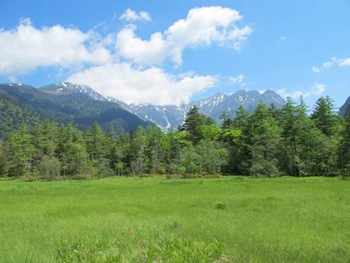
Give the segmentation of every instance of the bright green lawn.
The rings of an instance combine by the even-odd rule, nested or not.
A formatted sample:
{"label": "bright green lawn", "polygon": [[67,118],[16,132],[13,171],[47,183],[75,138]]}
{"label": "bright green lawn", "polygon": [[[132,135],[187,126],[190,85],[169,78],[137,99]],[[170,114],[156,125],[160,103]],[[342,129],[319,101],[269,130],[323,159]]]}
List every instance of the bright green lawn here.
{"label": "bright green lawn", "polygon": [[0,262],[37,262],[76,261],[117,262],[150,262],[154,261],[169,262],[196,261],[242,262],[350,262],[350,181],[344,181],[334,178],[298,178],[254,179],[239,177],[227,177],[215,179],[170,179],[148,178],[144,179],[132,178],[111,178],[102,180],[43,182],[0,181]]}

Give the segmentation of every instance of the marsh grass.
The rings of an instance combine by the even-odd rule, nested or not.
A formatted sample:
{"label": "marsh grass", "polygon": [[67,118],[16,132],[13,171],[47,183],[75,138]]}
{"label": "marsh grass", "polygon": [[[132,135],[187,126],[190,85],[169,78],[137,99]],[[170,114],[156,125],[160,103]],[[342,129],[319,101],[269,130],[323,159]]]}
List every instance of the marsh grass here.
{"label": "marsh grass", "polygon": [[118,178],[110,178],[98,180],[43,182],[28,182],[5,180],[0,180],[0,262],[79,262],[80,257],[92,257],[98,262],[206,262],[253,262],[347,262],[350,257],[350,181],[333,178],[295,178],[255,179],[239,177],[204,179]]}
{"label": "marsh grass", "polygon": [[126,233],[116,233],[112,236],[100,238],[87,239],[72,243],[66,242],[59,246],[55,260],[59,262],[75,263],[82,262],[204,262],[224,262],[223,252],[224,244],[217,242],[213,242],[209,243],[187,240],[174,236],[170,233],[164,232],[149,232],[146,234],[141,233],[136,230],[130,230]]}

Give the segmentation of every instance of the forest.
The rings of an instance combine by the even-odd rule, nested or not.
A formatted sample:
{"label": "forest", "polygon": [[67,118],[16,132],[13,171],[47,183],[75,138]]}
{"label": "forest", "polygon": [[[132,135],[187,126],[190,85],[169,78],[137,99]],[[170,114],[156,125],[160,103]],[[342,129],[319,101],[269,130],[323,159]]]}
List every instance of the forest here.
{"label": "forest", "polygon": [[163,176],[185,178],[222,175],[243,175],[261,177],[275,177],[283,175],[303,176],[350,176],[350,116],[343,118],[336,113],[333,101],[328,97],[320,97],[310,113],[302,98],[297,102],[291,99],[281,108],[261,103],[251,113],[241,106],[233,119],[223,112],[221,119],[221,125],[217,125],[212,119],[201,114],[195,105],[188,111],[185,122],[176,130],[171,130],[166,133],[156,126],[141,127],[128,133],[116,134],[112,124],[108,132],[104,132],[97,122],[84,131],[77,129],[72,118],[68,124],[57,124],[51,120],[38,121],[32,126],[23,125],[18,129],[11,131],[0,140],[0,177],[23,178],[27,180],[45,179],[56,180],[65,178],[80,179],[95,177],[165,175]]}

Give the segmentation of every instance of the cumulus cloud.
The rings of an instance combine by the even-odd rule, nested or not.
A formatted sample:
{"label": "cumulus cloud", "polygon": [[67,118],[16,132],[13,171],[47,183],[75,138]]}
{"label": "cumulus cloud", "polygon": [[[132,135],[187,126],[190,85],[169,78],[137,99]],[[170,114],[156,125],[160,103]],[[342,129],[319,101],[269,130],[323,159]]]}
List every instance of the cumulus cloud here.
{"label": "cumulus cloud", "polygon": [[87,85],[104,95],[116,98],[127,103],[151,103],[157,105],[163,105],[187,103],[192,95],[197,92],[213,87],[216,83],[216,78],[212,76],[200,76],[189,73],[181,76],[170,74],[159,68],[155,67],[144,69],[136,68],[128,63],[116,63],[112,64],[92,67],[86,70],[71,76],[68,81],[76,84]]}
{"label": "cumulus cloud", "polygon": [[331,68],[332,67],[336,65],[342,67],[346,67],[350,66],[350,58],[341,58],[333,57],[328,61],[324,62],[321,66],[315,66],[312,68],[312,72],[316,73],[320,73],[320,72]]}
{"label": "cumulus cloud", "polygon": [[322,95],[326,90],[326,85],[321,83],[315,83],[314,85],[307,89],[299,90],[289,91],[285,88],[281,89],[277,91],[278,94],[285,98],[299,99],[302,95],[303,98],[316,97],[322,96]]}
{"label": "cumulus cloud", "polygon": [[129,9],[128,9],[118,18],[121,20],[128,21],[126,22],[131,22],[139,20],[151,21],[151,17],[147,12],[143,11],[142,11],[138,13],[133,10]]}
{"label": "cumulus cloud", "polygon": [[242,44],[253,31],[249,26],[239,27],[237,24],[242,18],[238,11],[228,8],[216,6],[209,7],[195,8],[190,10],[186,19],[179,20],[173,24],[163,33],[159,32],[152,34],[149,40],[144,40],[138,37],[135,33],[136,27],[132,26],[127,27],[118,33],[117,38],[117,49],[120,55],[136,63],[150,65],[162,63],[164,60],[169,59],[178,65],[182,65],[182,53],[184,49],[202,46],[209,46],[215,43],[221,45],[227,45],[231,46],[237,50],[241,48]]}
{"label": "cumulus cloud", "polygon": [[110,58],[110,53],[104,46],[94,41],[96,37],[92,32],[85,33],[73,28],[65,28],[59,25],[40,29],[34,27],[29,19],[23,19],[16,29],[7,31],[5,30],[0,30],[0,75],[16,75],[25,74],[39,67],[44,67],[56,65],[63,67],[70,67],[78,65],[82,63],[101,64],[108,62]]}

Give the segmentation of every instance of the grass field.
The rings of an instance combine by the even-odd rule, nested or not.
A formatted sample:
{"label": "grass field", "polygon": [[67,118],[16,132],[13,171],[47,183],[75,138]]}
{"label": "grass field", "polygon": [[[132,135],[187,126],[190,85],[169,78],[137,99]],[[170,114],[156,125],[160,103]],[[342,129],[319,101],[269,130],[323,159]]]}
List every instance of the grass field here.
{"label": "grass field", "polygon": [[6,180],[0,181],[0,262],[350,262],[350,181],[344,181],[334,178],[297,178],[255,179],[239,177],[224,177],[226,178],[208,179],[113,178],[98,180],[46,182],[26,182]]}

